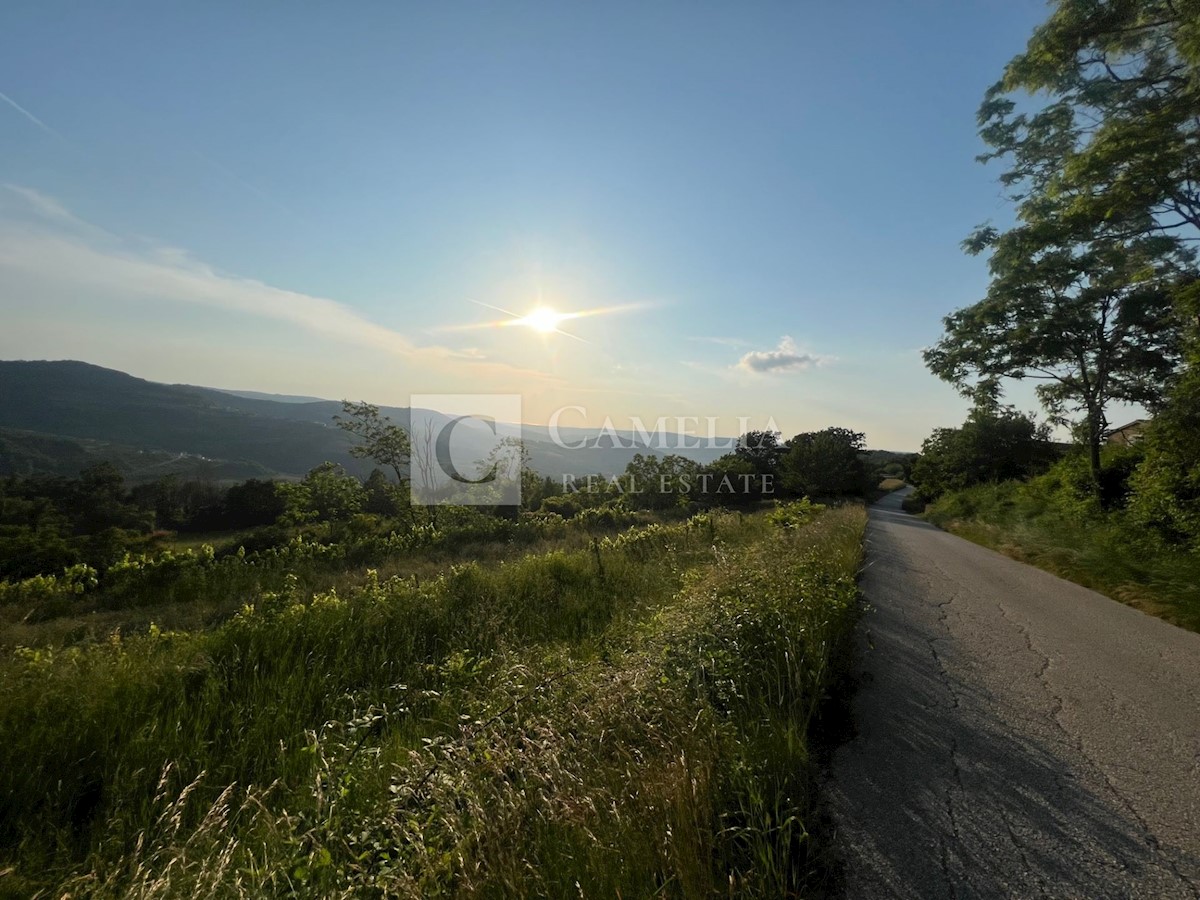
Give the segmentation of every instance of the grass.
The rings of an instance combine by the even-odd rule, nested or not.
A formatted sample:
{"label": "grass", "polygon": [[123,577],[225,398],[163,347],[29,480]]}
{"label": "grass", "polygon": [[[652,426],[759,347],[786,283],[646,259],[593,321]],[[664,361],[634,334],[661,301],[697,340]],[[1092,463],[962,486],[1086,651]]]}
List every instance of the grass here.
{"label": "grass", "polygon": [[874,489],[868,492],[867,499],[868,503],[873,503],[877,501],[888,494],[905,487],[907,483],[903,479],[889,477],[882,480],[879,483]]}
{"label": "grass", "polygon": [[790,516],[784,528],[763,516],[709,515],[491,562],[455,564],[426,579],[368,573],[352,584],[310,594],[292,577],[231,619],[203,631],[149,631],[71,647],[18,650],[0,669],[0,784],[7,801],[0,812],[0,892],[12,896],[439,896],[628,896],[783,895],[818,886],[823,872],[819,842],[808,831],[814,808],[810,739],[819,710],[837,676],[853,620],[865,514],[848,508]]}
{"label": "grass", "polygon": [[[382,577],[400,576],[420,581],[434,578],[454,565],[474,561],[488,565],[528,554],[586,548],[594,537],[617,532],[616,526],[584,530],[553,519],[543,521],[509,522],[494,519],[486,529],[447,527],[412,545],[394,545],[373,535],[356,539],[318,531],[304,546],[315,551],[328,547],[342,552],[278,552],[274,548],[238,557],[232,552],[254,535],[249,532],[215,534],[173,545],[164,556],[175,558],[177,565],[153,567],[154,571],[118,572],[103,580],[98,589],[81,595],[43,596],[4,602],[0,591],[0,647],[63,647],[107,638],[114,630],[145,631],[151,623],[170,631],[207,629],[229,618],[265,591],[280,590],[288,576],[296,576],[301,590],[309,594],[352,588],[372,569]],[[215,556],[205,557],[205,546],[218,548]]]}
{"label": "grass", "polygon": [[924,509],[927,520],[972,541],[1075,582],[1185,628],[1200,632],[1200,558],[1195,554],[1157,546],[1145,533],[1127,526],[1119,512],[1102,514],[1076,508],[1061,510],[1055,504],[1035,495],[1028,485],[1012,482],[1000,484],[980,485],[944,496]]}

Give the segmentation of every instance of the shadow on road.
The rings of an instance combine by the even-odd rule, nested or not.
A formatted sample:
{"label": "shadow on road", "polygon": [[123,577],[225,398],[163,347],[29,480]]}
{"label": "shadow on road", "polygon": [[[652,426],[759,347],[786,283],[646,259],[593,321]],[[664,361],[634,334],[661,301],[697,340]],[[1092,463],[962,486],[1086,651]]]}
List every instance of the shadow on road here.
{"label": "shadow on road", "polygon": [[[1114,804],[1114,796],[1078,778],[1079,751],[1065,733],[1056,732],[1051,713],[1038,718],[1040,726],[1013,730],[1014,705],[950,674],[970,669],[971,660],[958,658],[948,670],[947,659],[957,651],[944,625],[945,608],[925,600],[906,600],[896,592],[919,580],[922,560],[911,558],[892,540],[873,544],[874,564],[863,579],[866,596],[880,601],[865,615],[860,643],[862,683],[853,705],[860,738],[840,749],[830,792],[840,822],[848,897],[1085,897],[1174,896],[1156,892],[1154,885],[1176,886],[1162,853],[1186,871],[1194,871],[1200,860],[1174,851],[1159,851],[1149,834]],[[886,523],[916,528],[934,528],[897,509],[872,508],[873,528]]]}

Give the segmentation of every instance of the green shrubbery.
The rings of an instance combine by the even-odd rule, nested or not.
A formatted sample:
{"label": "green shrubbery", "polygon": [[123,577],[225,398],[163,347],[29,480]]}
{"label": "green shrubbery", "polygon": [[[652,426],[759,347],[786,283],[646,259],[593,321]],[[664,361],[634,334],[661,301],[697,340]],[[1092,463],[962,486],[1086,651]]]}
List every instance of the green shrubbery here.
{"label": "green shrubbery", "polygon": [[1200,352],[1172,394],[1170,403],[1151,424],[1140,446],[1145,457],[1130,478],[1132,493],[1130,515],[1137,524],[1151,530],[1170,546],[1200,552]]}
{"label": "green shrubbery", "polygon": [[800,500],[784,503],[777,503],[774,509],[768,513],[768,519],[772,524],[782,528],[793,528],[805,525],[816,515],[825,509],[824,505],[811,503],[806,497]]}
{"label": "green shrubbery", "polygon": [[925,509],[930,520],[968,538],[999,549],[1184,626],[1200,631],[1200,556],[1167,538],[1159,528],[1148,527],[1138,508],[1138,494],[1130,492],[1138,477],[1142,448],[1109,446],[1101,453],[1101,497],[1097,499],[1089,463],[1082,453],[1069,455],[1044,474],[1030,480],[979,484],[943,495]]}
{"label": "green shrubbery", "polygon": [[[105,896],[173,896],[209,891],[232,896],[285,892],[309,895],[560,894],[578,882],[588,894],[693,895],[730,886],[771,897],[804,881],[813,865],[804,824],[812,811],[805,735],[852,621],[863,514],[846,508],[788,528],[766,528],[763,518],[708,514],[675,524],[636,528],[580,549],[525,557],[496,567],[462,564],[427,582],[369,575],[354,587],[308,597],[293,574],[225,624],[204,633],[149,632],[67,650],[23,650],[2,665],[6,691],[0,703],[0,825],[9,871],[0,888],[26,894],[38,887]],[[221,565],[203,553],[195,565]]]}

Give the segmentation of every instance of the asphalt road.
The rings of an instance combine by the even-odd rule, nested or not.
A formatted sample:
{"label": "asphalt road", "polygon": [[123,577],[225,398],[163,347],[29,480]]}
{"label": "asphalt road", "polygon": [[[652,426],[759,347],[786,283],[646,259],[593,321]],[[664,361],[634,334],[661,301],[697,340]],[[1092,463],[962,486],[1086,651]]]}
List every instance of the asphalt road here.
{"label": "asphalt road", "polygon": [[860,686],[852,704],[858,733],[835,753],[828,786],[848,895],[851,899],[961,897],[1200,898],[1200,634],[1190,633],[1075,585],[934,528],[900,511],[900,493],[885,498],[872,509],[864,593],[871,607],[861,623]]}

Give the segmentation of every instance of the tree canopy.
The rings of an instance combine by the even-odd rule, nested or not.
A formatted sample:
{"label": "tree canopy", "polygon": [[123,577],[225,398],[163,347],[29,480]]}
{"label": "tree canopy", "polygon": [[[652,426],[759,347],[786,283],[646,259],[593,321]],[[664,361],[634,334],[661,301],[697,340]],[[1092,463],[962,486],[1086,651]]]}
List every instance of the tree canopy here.
{"label": "tree canopy", "polygon": [[782,485],[787,491],[812,497],[821,497],[860,493],[864,488],[866,472],[862,454],[865,438],[864,434],[840,427],[830,427],[821,431],[798,434],[787,442],[787,451],[782,457],[779,464]]}
{"label": "tree canopy", "polygon": [[[1048,20],[1034,32],[1026,51],[1009,62],[1002,77],[988,92],[979,113],[981,134],[991,149],[981,159],[1003,159],[1010,164],[1001,181],[1012,190],[1023,221],[1044,219],[1047,201],[1073,229],[1087,231],[1102,222],[1127,234],[1159,232],[1184,233],[1191,240],[1200,226],[1200,58],[1200,0],[1059,0]],[[1029,109],[1019,94],[1035,95],[1045,101]]]}
{"label": "tree canopy", "polygon": [[1108,405],[1116,401],[1158,406],[1180,369],[1183,320],[1175,301],[1195,278],[1193,250],[1200,212],[1200,0],[1059,0],[1047,22],[1037,29],[1025,52],[1009,62],[1002,79],[988,91],[979,113],[981,133],[990,150],[979,158],[1008,163],[1001,179],[1016,204],[1018,224],[1004,233],[988,225],[977,229],[963,245],[969,253],[988,252],[991,283],[984,299],[947,317],[943,339],[924,353],[929,368],[967,393],[992,402],[1000,396],[1002,379],[1039,379],[1039,397],[1056,423],[1078,415],[1093,473],[1098,474]]}
{"label": "tree canopy", "polygon": [[1001,379],[1038,380],[1037,394],[1054,421],[1063,424],[1081,415],[1086,445],[1096,470],[1107,423],[1106,409],[1115,401],[1156,406],[1173,378],[1181,361],[1182,321],[1175,311],[1174,289],[1186,277],[1187,257],[1172,238],[1154,235],[1126,239],[1100,235],[1083,242],[1074,239],[1062,222],[1020,226],[1002,234],[983,228],[968,240],[968,250],[990,249],[991,282],[984,299],[945,317],[943,339],[923,353],[927,365],[934,373],[978,399],[995,402],[1002,392]]}
{"label": "tree canopy", "polygon": [[973,409],[965,423],[957,428],[938,428],[923,444],[920,457],[914,465],[911,477],[924,497],[933,498],[947,491],[961,489],[974,484],[1024,478],[1037,473],[1047,467],[1057,454],[1048,441],[1048,429],[1035,423],[1031,417],[1011,409],[983,405]]}
{"label": "tree canopy", "polygon": [[359,439],[360,443],[351,448],[350,453],[357,458],[367,458],[393,471],[398,483],[406,481],[412,449],[411,441],[407,430],[391,422],[389,418],[381,414],[377,406],[364,402],[347,401],[343,401],[343,415],[335,416],[334,420],[338,427]]}

